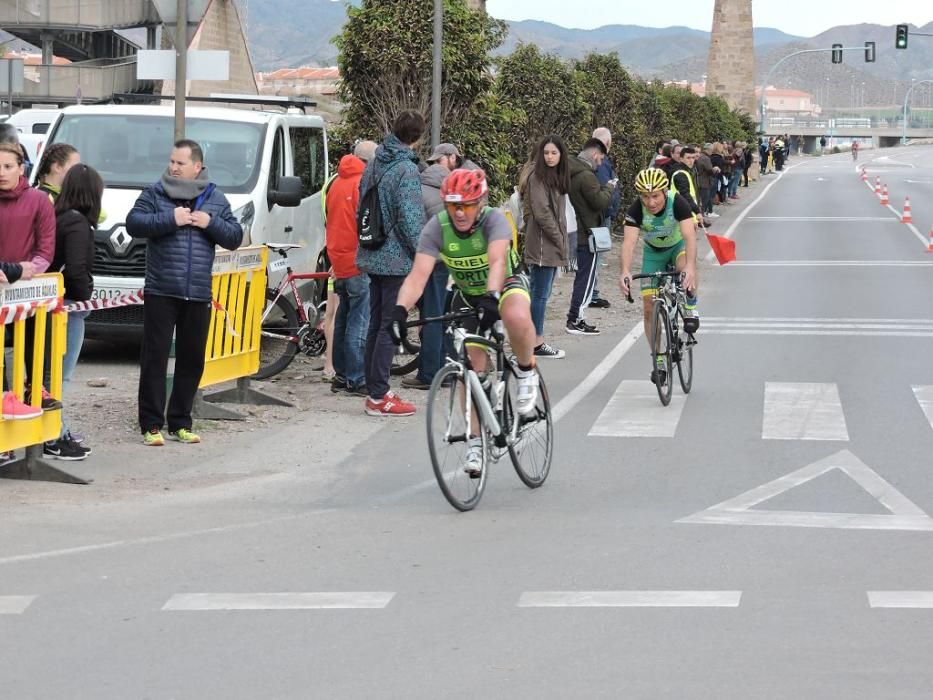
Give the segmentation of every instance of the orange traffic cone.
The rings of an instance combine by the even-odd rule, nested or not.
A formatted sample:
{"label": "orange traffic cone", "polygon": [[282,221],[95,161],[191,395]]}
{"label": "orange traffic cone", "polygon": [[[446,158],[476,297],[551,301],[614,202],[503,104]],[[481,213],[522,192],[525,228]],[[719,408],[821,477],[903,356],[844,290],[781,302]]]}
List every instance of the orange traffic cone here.
{"label": "orange traffic cone", "polygon": [[931,226],[929,237],[928,251],[929,253],[933,253],[933,226]]}
{"label": "orange traffic cone", "polygon": [[884,206],[889,205],[889,197],[887,187],[884,183],[882,190],[880,203]]}
{"label": "orange traffic cone", "polygon": [[861,173],[861,181],[863,182],[867,182],[868,180],[868,176],[866,171],[863,166]]}
{"label": "orange traffic cone", "polygon": [[910,203],[909,196],[906,196],[902,218],[902,223],[907,224],[913,223],[912,222],[911,207]]}
{"label": "orange traffic cone", "polygon": [[876,195],[880,196],[881,194],[881,187],[880,176],[876,176],[875,185],[874,190]]}

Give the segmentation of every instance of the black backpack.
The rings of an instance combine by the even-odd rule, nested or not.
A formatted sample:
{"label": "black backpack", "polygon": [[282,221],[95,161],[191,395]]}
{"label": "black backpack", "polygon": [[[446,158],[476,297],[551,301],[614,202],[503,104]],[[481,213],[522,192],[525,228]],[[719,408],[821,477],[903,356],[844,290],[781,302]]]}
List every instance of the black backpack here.
{"label": "black backpack", "polygon": [[387,239],[387,232],[383,224],[381,206],[378,187],[384,177],[394,166],[391,166],[385,170],[377,180],[373,177],[370,185],[362,195],[359,202],[357,213],[357,230],[360,247],[369,250],[377,250],[382,247]]}

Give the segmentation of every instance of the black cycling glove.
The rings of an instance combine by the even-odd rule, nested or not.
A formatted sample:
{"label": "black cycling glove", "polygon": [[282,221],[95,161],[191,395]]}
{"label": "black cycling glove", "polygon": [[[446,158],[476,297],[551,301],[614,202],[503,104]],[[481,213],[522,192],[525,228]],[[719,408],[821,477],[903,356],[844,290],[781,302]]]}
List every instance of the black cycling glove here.
{"label": "black cycling glove", "polygon": [[399,346],[407,336],[407,326],[408,312],[402,305],[396,305],[392,310],[387,328],[392,341]]}

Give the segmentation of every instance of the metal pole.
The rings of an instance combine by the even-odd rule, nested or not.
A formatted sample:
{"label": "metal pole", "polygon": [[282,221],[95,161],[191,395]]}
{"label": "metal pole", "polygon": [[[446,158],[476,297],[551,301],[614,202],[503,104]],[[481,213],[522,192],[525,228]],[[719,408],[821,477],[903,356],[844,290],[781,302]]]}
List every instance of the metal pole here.
{"label": "metal pole", "polygon": [[933,80],[922,80],[910,86],[906,93],[904,101],[903,110],[902,142],[902,145],[906,145],[907,139],[907,126],[908,106],[910,97],[915,87],[925,83],[933,83]]}
{"label": "metal pole", "polygon": [[432,148],[437,146],[440,142],[441,130],[441,100],[442,66],[443,20],[443,0],[434,0],[434,25],[433,50],[432,110],[432,119],[431,123],[432,137]]}
{"label": "metal pole", "polygon": [[8,114],[11,118],[13,114],[13,101],[12,103],[13,95],[13,59],[9,58],[7,59],[8,71]]}
{"label": "metal pole", "polygon": [[176,57],[175,84],[175,125],[174,132],[175,142],[185,138],[186,75],[187,49],[187,26],[188,4],[187,0],[177,0],[177,8],[175,46]]}

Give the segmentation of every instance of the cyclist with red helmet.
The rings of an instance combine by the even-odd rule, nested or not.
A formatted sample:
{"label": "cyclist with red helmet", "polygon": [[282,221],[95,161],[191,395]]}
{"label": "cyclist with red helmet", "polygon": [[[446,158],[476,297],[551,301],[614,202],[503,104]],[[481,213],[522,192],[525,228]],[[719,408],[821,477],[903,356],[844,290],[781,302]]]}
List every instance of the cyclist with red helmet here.
{"label": "cyclist with red helmet", "polygon": [[[446,265],[456,285],[451,308],[473,308],[481,311],[481,319],[464,322],[463,327],[471,333],[487,331],[501,318],[517,362],[517,411],[525,415],[534,411],[539,386],[533,353],[535,330],[531,317],[529,286],[526,277],[515,271],[511,252],[512,228],[502,212],[487,205],[488,189],[485,173],[481,170],[456,169],[446,178],[440,189],[445,209],[432,218],[422,230],[412,270],[403,283],[392,318],[390,333],[397,342],[401,341],[409,311],[419,299],[439,257]],[[471,362],[478,373],[485,370],[487,355],[483,349],[470,349]]]}

